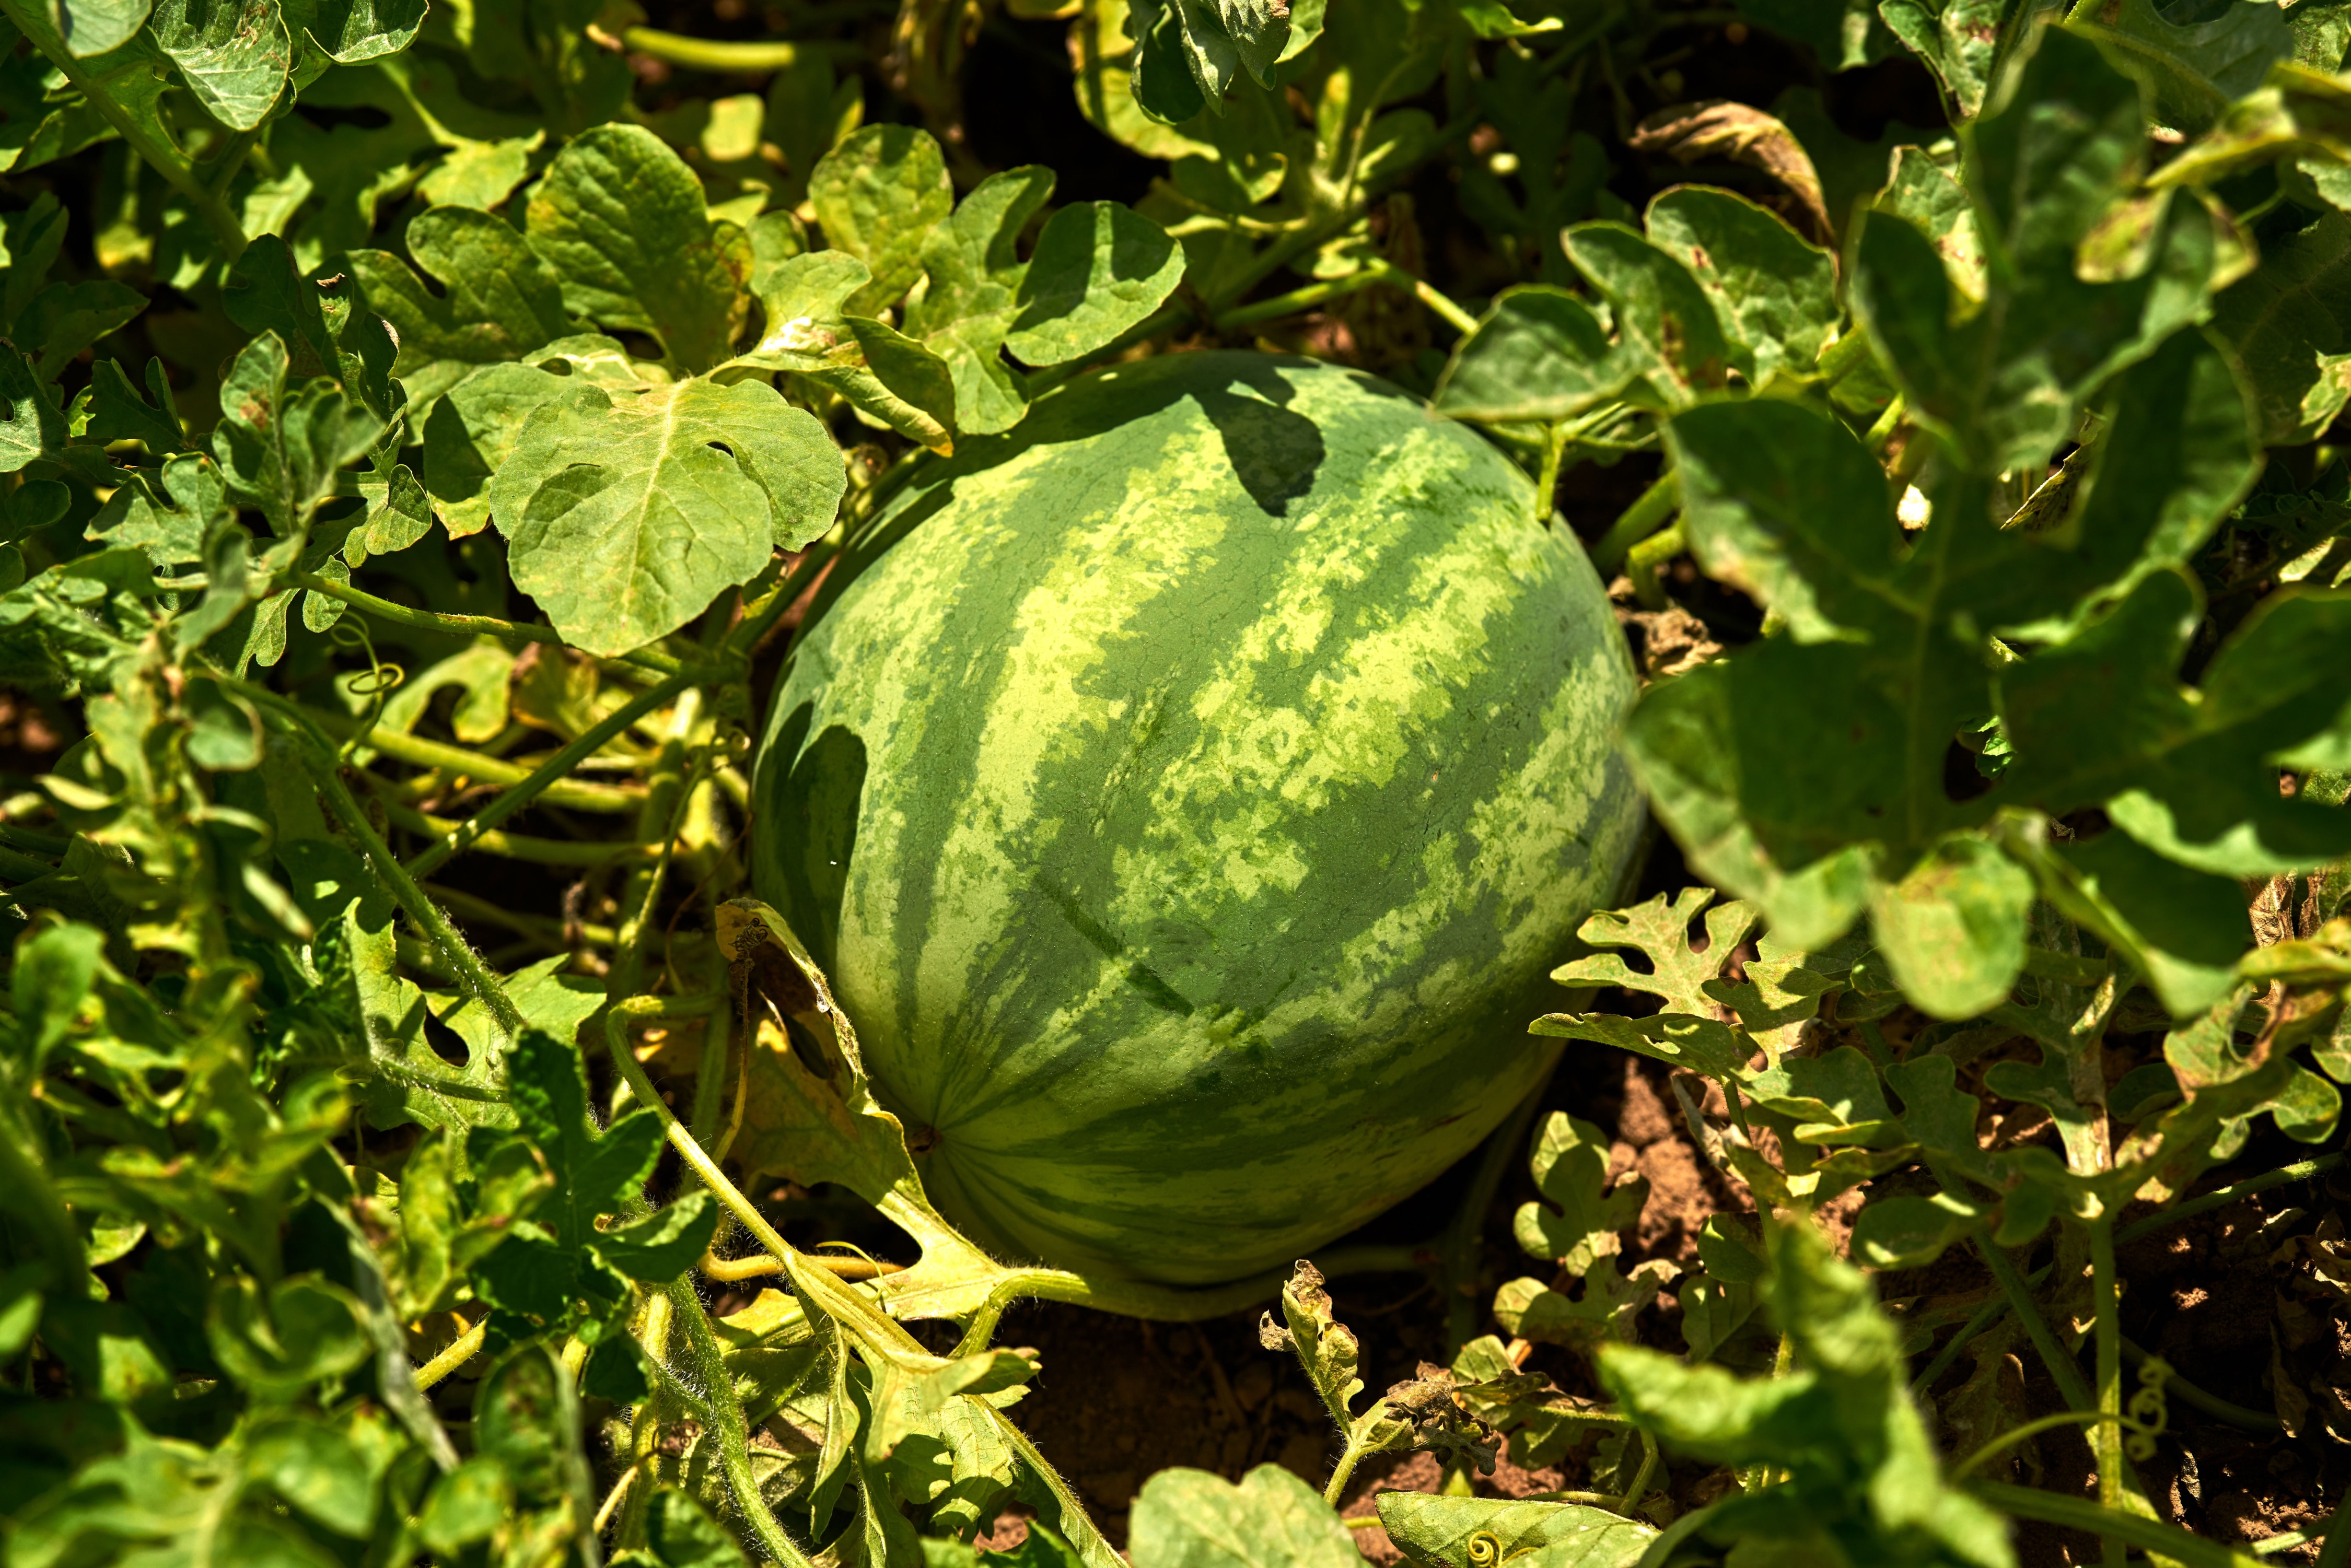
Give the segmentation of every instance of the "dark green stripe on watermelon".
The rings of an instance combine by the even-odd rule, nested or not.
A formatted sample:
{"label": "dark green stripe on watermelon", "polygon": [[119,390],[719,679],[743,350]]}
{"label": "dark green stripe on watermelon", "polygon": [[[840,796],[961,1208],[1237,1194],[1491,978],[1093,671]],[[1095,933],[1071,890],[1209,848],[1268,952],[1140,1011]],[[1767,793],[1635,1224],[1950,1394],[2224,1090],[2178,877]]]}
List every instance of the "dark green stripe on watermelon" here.
{"label": "dark green stripe on watermelon", "polygon": [[1220,352],[1158,358],[1092,374],[1040,400],[1018,429],[925,467],[869,532],[805,632],[775,700],[758,785],[757,888],[808,935],[858,1026],[879,1092],[938,1138],[922,1162],[934,1200],[983,1240],[1009,1251],[1176,1281],[1216,1281],[1289,1260],[1411,1191],[1483,1136],[1550,1059],[1524,1024],[1552,998],[1544,977],[1584,914],[1614,888],[1642,810],[1611,737],[1635,684],[1608,603],[1572,538],[1534,526],[1526,477],[1478,437],[1374,379],[1311,361]]}

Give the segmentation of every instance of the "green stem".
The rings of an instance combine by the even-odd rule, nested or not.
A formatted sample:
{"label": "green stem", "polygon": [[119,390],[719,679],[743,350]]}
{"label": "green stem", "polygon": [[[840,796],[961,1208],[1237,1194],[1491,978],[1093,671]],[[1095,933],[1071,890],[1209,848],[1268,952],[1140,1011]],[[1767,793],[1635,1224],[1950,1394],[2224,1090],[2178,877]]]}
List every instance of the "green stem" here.
{"label": "green stem", "polygon": [[[515,786],[532,777],[535,769],[504,758],[367,724],[271,695],[271,700],[324,735],[350,746],[364,747],[413,765],[436,768],[489,784]],[[544,786],[538,793],[549,804],[581,810],[609,812],[635,810],[643,805],[643,789],[567,780]]]}
{"label": "green stem", "polygon": [[[1985,1302],[1958,1331],[1911,1384],[1913,1397],[1924,1400],[1928,1393],[1956,1361],[1968,1343],[1989,1328],[2011,1308],[2006,1296],[1996,1295]],[[2035,1276],[2032,1283],[2037,1283],[2040,1276]]]}
{"label": "green stem", "polygon": [[1371,287],[1386,286],[1408,293],[1466,337],[1477,330],[1477,319],[1426,281],[1402,268],[1384,262],[1372,262],[1348,277],[1309,285],[1277,297],[1236,308],[1219,315],[1215,323],[1219,330],[1228,330],[1264,320],[1274,319]]}
{"label": "green stem", "polygon": [[2351,1563],[2351,1487],[2347,1489],[2328,1522],[2317,1528],[2325,1533],[2325,1544],[2314,1568],[2347,1568]]}
{"label": "green stem", "polygon": [[[450,859],[481,839],[482,835],[547,792],[578,766],[643,717],[687,692],[695,680],[694,674],[681,672],[642,693],[559,749],[408,864],[410,874],[421,878],[431,874]],[[653,810],[656,790],[649,788],[642,812],[639,838],[644,838],[642,817]]]}
{"label": "green stem", "polygon": [[2042,1358],[2067,1405],[2074,1409],[2090,1409],[2097,1407],[2074,1360],[2064,1353],[2035,1304],[2030,1288],[2003,1250],[1986,1235],[1979,1234],[1976,1239],[1979,1251]]}
{"label": "green stem", "polygon": [[848,58],[859,56],[862,47],[852,41],[821,40],[816,41],[774,40],[741,42],[702,39],[643,26],[630,26],[621,31],[619,38],[627,50],[681,68],[716,73],[765,74],[790,69],[796,63],[812,57]]}
{"label": "green stem", "polygon": [[1903,395],[1897,393],[1869,429],[1864,440],[1872,451],[1881,451],[1891,439],[1907,412],[1907,401]]}
{"label": "green stem", "polygon": [[1486,1218],[1503,1178],[1517,1160],[1524,1157],[1528,1131],[1551,1073],[1546,1072],[1488,1140],[1478,1169],[1448,1228],[1440,1250],[1447,1312],[1447,1360],[1470,1338],[1480,1310],[1472,1291],[1477,1281]]}
{"label": "green stem", "polygon": [[[2344,1164],[2346,1155],[2335,1153],[2296,1163],[2204,1193],[2121,1228],[2114,1234],[2116,1247],[2125,1246],[2194,1217],[2275,1186],[2313,1179]],[[1912,1384],[1913,1394],[1922,1396],[1955,1361],[1967,1343],[1991,1326],[2011,1306],[2002,1295],[1987,1301],[1943,1346],[1929,1365]],[[2033,1275],[2028,1283],[2036,1288],[2046,1276],[2046,1268]]]}
{"label": "green stem", "polygon": [[1870,351],[1865,336],[1856,328],[1846,332],[1825,349],[1817,359],[1816,367],[1825,381],[1832,384],[1869,360]]}
{"label": "green stem", "polygon": [[[2226,1423],[2249,1431],[2274,1437],[2281,1431],[2281,1424],[2273,1415],[2231,1403],[2182,1378],[2175,1369],[2168,1372],[2163,1385],[2166,1399],[2175,1399]],[[2149,1354],[2125,1335],[2119,1340],[2123,1357],[2135,1365],[2151,1358]]]}
{"label": "green stem", "polygon": [[[675,1404],[666,1396],[665,1385],[656,1385],[648,1398],[632,1411],[630,1437],[631,1476],[648,1471],[646,1479],[623,1499],[612,1544],[620,1551],[643,1545],[647,1508],[653,1489],[650,1471],[658,1464],[662,1435],[674,1418]],[[643,1318],[637,1340],[652,1361],[665,1362],[674,1314],[673,1298],[666,1292],[650,1292],[644,1299]]]}
{"label": "green stem", "polygon": [[1327,1506],[1336,1510],[1344,1493],[1344,1489],[1364,1452],[1361,1439],[1351,1430],[1341,1457],[1324,1490],[1324,1500]]}
{"label": "green stem", "polygon": [[805,1312],[810,1307],[831,1317],[849,1333],[894,1356],[916,1358],[926,1366],[941,1365],[905,1329],[822,1269],[810,1267],[731,1180],[660,1096],[626,1041],[626,1024],[633,1018],[647,1016],[636,998],[612,1003],[604,1014],[608,1051],[632,1094],[659,1119],[673,1148],[760,1246],[785,1265],[785,1272]]}
{"label": "green stem", "polygon": [[420,1391],[428,1389],[459,1368],[481,1350],[486,1339],[487,1320],[486,1315],[416,1371],[413,1381]]}
{"label": "green stem", "polygon": [[12,849],[0,847],[0,878],[11,883],[22,883],[55,873],[59,869],[57,864]]}
{"label": "green stem", "polygon": [[2150,1519],[2109,1509],[2089,1500],[2001,1483],[1977,1482],[1969,1489],[1983,1501],[2013,1516],[2096,1534],[2102,1539],[2176,1561],[2190,1568],[2261,1568],[2255,1558]]}
{"label": "green stem", "polygon": [[1218,330],[1227,332],[1263,321],[1280,319],[1352,294],[1385,281],[1374,269],[1368,267],[1346,277],[1310,284],[1271,298],[1238,307],[1217,317],[1213,324]]}
{"label": "green stem", "polygon": [[1535,520],[1538,526],[1548,528],[1556,514],[1556,498],[1560,471],[1570,437],[1570,426],[1566,421],[1559,421],[1545,424],[1541,459],[1536,484]]}
{"label": "green stem", "polygon": [[69,839],[44,833],[12,823],[0,822],[0,842],[29,852],[53,857],[61,857],[70,846]]}
{"label": "green stem", "polygon": [[[553,627],[516,622],[494,617],[444,613],[404,606],[316,573],[298,571],[287,574],[287,581],[351,606],[376,620],[412,630],[447,635],[486,635],[519,649],[533,644],[568,646]],[[674,675],[690,668],[680,661],[649,647],[617,655],[604,662],[627,664],[664,675]],[[717,679],[723,672],[705,671],[705,677]]]}
{"label": "green stem", "polygon": [[[2105,1211],[2088,1223],[2093,1280],[2092,1286],[2095,1350],[2095,1373],[2100,1425],[2091,1434],[2098,1465],[2100,1503],[2109,1509],[2116,1508],[2124,1496],[2120,1329],[2111,1211]],[[2104,1543],[2107,1568],[2122,1568],[2124,1543],[2109,1539]]]}
{"label": "green stem", "polygon": [[[123,139],[127,145],[187,199],[215,235],[226,261],[234,263],[247,243],[241,224],[219,194],[208,188],[191,159],[162,132],[161,123],[143,124],[113,99],[102,79],[93,75],[70,51],[47,20],[45,6],[30,6],[22,0],[0,0],[0,13],[15,25]],[[146,69],[143,61],[126,68]]]}
{"label": "green stem", "polygon": [[[469,918],[502,926],[559,951],[567,947],[565,921],[520,913],[474,894],[440,884],[423,885],[423,891],[435,901]],[[571,927],[589,945],[610,946],[615,938],[612,927],[583,921]]]}
{"label": "green stem", "polygon": [[525,1021],[496,976],[491,973],[435,904],[426,897],[369,821],[364,810],[340,778],[333,746],[310,723],[301,708],[266,689],[225,676],[214,676],[225,685],[290,719],[311,744],[299,749],[330,815],[360,846],[396,904],[414,919],[442,953],[463,985],[481,1002],[509,1043],[521,1032]]}
{"label": "green stem", "polygon": [[[395,827],[447,841],[464,836],[465,846],[503,858],[558,866],[599,866],[622,858],[648,855],[658,846],[630,841],[559,840],[509,834],[494,830],[467,832],[475,823],[456,821],[418,810],[388,798],[384,802],[386,819]],[[422,858],[410,865],[411,874],[423,877],[443,862],[440,859],[425,864]]]}
{"label": "green stem", "polygon": [[1626,559],[1626,570],[1633,582],[1637,601],[1646,610],[1660,610],[1666,607],[1667,597],[1658,578],[1658,570],[1687,549],[1685,530],[1679,522],[1634,546]]}
{"label": "green stem", "polygon": [[1652,1479],[1660,1462],[1659,1448],[1653,1434],[1644,1427],[1637,1431],[1643,1446],[1643,1458],[1627,1490],[1614,1508],[1614,1511],[1629,1516],[1646,1492]]}
{"label": "green stem", "polygon": [[1678,479],[1669,466],[1625,510],[1588,551],[1594,566],[1604,578],[1614,576],[1633,547],[1651,536],[1672,517],[1679,502]]}
{"label": "green stem", "polygon": [[[956,1355],[972,1354],[987,1346],[1004,1311],[1016,1302],[1028,1300],[1050,1301],[1155,1322],[1192,1322],[1223,1316],[1274,1298],[1291,1271],[1284,1269],[1222,1286],[1190,1289],[1164,1287],[1123,1280],[1097,1280],[1061,1270],[1039,1268],[1007,1270],[972,1317]],[[1402,1246],[1350,1248],[1327,1255],[1320,1264],[1327,1280],[1370,1273],[1412,1273],[1425,1267],[1429,1248]]]}
{"label": "green stem", "polygon": [[747,605],[743,619],[727,635],[723,647],[725,653],[747,659],[820,572],[841,552],[838,545],[821,543],[811,547],[793,566],[789,572],[763,598]]}
{"label": "green stem", "polygon": [[1948,1479],[1955,1482],[2000,1452],[2043,1431],[2075,1425],[2113,1422],[2133,1430],[2145,1431],[2145,1427],[2126,1417],[2103,1412],[2064,1411],[2033,1420],[2001,1434],[1980,1447],[1950,1470]]}
{"label": "green stem", "polygon": [[2342,1166],[2347,1155],[2338,1152],[2298,1162],[2215,1189],[2123,1227],[2115,1233],[2116,1245],[2126,1245],[2193,1217],[2277,1186],[2309,1180]]}
{"label": "green stem", "polygon": [[717,1437],[722,1466],[734,1494],[737,1511],[753,1531],[773,1561],[797,1568],[814,1568],[807,1553],[784,1532],[765,1502],[749,1465],[747,1426],[740,1402],[734,1396],[735,1379],[687,1274],[666,1286],[674,1320],[684,1326],[686,1346],[703,1386],[710,1391],[707,1406],[711,1428]]}

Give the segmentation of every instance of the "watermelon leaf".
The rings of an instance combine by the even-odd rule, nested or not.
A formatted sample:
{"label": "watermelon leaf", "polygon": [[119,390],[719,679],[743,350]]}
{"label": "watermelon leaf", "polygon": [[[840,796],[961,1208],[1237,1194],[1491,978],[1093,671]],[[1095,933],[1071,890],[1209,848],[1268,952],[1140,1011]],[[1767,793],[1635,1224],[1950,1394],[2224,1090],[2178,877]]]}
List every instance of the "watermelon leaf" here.
{"label": "watermelon leaf", "polygon": [[1538,1554],[1545,1568],[1630,1568],[1640,1561],[1657,1532],[1653,1527],[1604,1509],[1574,1503],[1439,1495],[1403,1490],[1384,1490],[1375,1499],[1380,1519],[1393,1542],[1416,1565],[1457,1564],[1483,1560],[1489,1549],[1478,1537],[1490,1537],[1502,1562],[1518,1553]]}
{"label": "watermelon leaf", "polygon": [[530,246],[559,277],[566,309],[604,326],[651,333],[660,340],[669,359],[689,372],[706,371],[726,360],[747,318],[752,261],[747,239],[738,225],[710,221],[701,182],[680,156],[642,126],[599,125],[569,142],[531,195],[526,230]]}
{"label": "watermelon leaf", "polygon": [[528,414],[509,458],[486,487],[491,513],[508,540],[514,580],[535,597],[568,641],[594,653],[622,653],[665,635],[701,612],[725,589],[752,578],[777,548],[796,549],[829,529],[847,481],[837,451],[819,423],[762,383],[719,385],[698,380],[616,395],[603,387],[577,385]]}
{"label": "watermelon leaf", "polygon": [[399,351],[392,369],[407,388],[413,420],[422,428],[438,397],[475,366],[517,360],[574,331],[560,277],[515,228],[487,212],[444,204],[421,213],[408,225],[404,241],[414,266],[386,251],[354,248],[343,260],[360,285],[369,308],[380,313],[396,331]]}
{"label": "watermelon leaf", "polygon": [[1207,1471],[1183,1469],[1164,1469],[1147,1480],[1134,1505],[1129,1539],[1136,1568],[1350,1568],[1361,1561],[1350,1534],[1310,1485],[1280,1466],[1266,1464],[1249,1471],[1237,1485]]}
{"label": "watermelon leaf", "polygon": [[1158,225],[1115,202],[1096,202],[1062,208],[1047,223],[1015,294],[1019,313],[1006,344],[1019,359],[1034,365],[1057,365],[1105,348],[1149,317],[1172,293],[1185,273],[1181,249]]}
{"label": "watermelon leaf", "polygon": [[843,308],[869,316],[895,304],[923,274],[925,244],[948,219],[955,204],[943,155],[933,137],[912,127],[875,125],[855,131],[824,155],[810,176],[809,197],[828,246],[866,264],[871,279],[852,295]]}

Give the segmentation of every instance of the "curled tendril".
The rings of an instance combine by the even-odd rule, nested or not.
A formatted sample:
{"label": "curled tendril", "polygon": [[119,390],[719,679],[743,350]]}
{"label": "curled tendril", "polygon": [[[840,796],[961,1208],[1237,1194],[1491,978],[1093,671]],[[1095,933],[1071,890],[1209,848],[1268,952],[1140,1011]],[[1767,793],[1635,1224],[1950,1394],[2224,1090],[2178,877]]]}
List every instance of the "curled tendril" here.
{"label": "curled tendril", "polygon": [[1479,1531],[1468,1538],[1466,1553],[1468,1568],[1499,1568],[1502,1564],[1532,1552],[1537,1548],[1530,1546],[1505,1554],[1499,1536],[1489,1531]]}
{"label": "curled tendril", "polygon": [[2143,1461],[2153,1458],[2158,1439],[2168,1427],[2168,1409],[2165,1389],[2172,1370],[2160,1357],[2147,1356],[2137,1370],[2141,1387],[2132,1397],[2127,1407],[2127,1420],[2123,1423],[2129,1431],[2125,1448],[2132,1459]]}
{"label": "curled tendril", "polygon": [[360,737],[371,730],[380,717],[385,698],[405,681],[405,670],[400,665],[381,660],[364,623],[356,617],[347,615],[338,619],[327,631],[329,640],[343,650],[363,653],[370,665],[364,674],[355,674],[347,684],[348,693],[366,700],[369,706],[359,728],[342,748],[340,760],[347,765],[360,743]]}

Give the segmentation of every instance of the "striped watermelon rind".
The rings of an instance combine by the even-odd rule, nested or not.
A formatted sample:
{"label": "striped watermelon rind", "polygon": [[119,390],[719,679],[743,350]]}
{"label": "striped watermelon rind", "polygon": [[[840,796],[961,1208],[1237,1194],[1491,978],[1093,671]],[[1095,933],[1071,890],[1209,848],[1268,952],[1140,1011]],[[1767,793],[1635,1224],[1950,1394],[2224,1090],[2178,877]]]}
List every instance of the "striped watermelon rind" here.
{"label": "striped watermelon rind", "polygon": [[1374,378],[1310,361],[1226,351],[1156,358],[1087,375],[1040,400],[1019,427],[925,465],[850,549],[801,634],[773,702],[756,784],[755,889],[807,936],[859,1030],[877,1092],[906,1123],[930,1197],[985,1246],[1077,1269],[1189,1284],[1230,1280],[1299,1256],[1413,1191],[1476,1144],[1537,1081],[1557,1047],[1529,1039],[1524,1021],[1555,998],[1545,977],[1584,915],[1614,894],[1646,814],[1613,738],[1635,682],[1603,589],[1572,536],[1536,526],[1529,480],[1481,439]]}

